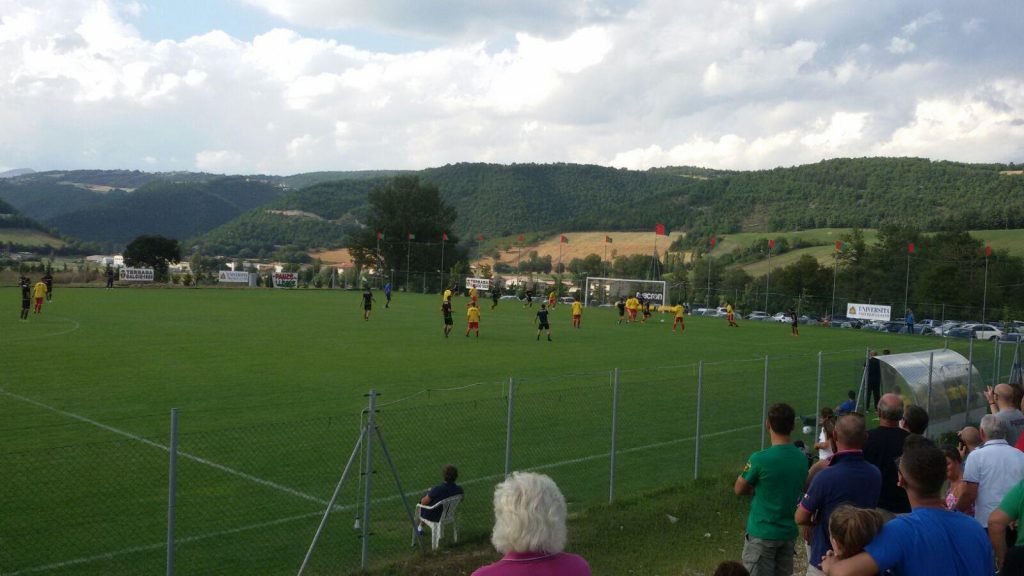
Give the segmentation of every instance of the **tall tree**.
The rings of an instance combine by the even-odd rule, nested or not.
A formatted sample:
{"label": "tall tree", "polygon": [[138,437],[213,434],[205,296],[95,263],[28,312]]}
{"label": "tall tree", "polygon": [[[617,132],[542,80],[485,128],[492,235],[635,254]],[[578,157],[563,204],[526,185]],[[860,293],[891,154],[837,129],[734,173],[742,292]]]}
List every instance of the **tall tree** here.
{"label": "tall tree", "polygon": [[130,266],[139,266],[150,267],[154,269],[154,274],[157,280],[166,280],[169,263],[179,262],[181,257],[181,250],[178,240],[156,235],[142,235],[135,238],[127,247],[123,254],[126,263]]}
{"label": "tall tree", "polygon": [[[369,209],[366,227],[352,235],[350,250],[357,263],[361,266],[400,271],[429,271],[440,270],[442,266],[442,249],[445,266],[465,258],[458,245],[459,240],[452,231],[457,218],[457,210],[442,200],[438,186],[421,182],[417,176],[399,176],[372,191],[368,197]],[[395,280],[398,285],[404,285],[405,274],[396,274]],[[378,264],[378,246],[380,259]]]}

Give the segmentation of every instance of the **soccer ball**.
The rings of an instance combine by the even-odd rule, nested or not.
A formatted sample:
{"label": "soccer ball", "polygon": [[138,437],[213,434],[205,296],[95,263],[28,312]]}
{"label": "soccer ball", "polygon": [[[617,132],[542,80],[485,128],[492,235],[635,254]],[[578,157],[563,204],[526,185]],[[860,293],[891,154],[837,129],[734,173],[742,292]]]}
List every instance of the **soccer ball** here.
{"label": "soccer ball", "polygon": [[660,319],[661,324],[662,323],[666,322],[665,321],[664,318]]}
{"label": "soccer ball", "polygon": [[809,426],[804,426],[802,430],[805,435],[813,434],[813,427]]}

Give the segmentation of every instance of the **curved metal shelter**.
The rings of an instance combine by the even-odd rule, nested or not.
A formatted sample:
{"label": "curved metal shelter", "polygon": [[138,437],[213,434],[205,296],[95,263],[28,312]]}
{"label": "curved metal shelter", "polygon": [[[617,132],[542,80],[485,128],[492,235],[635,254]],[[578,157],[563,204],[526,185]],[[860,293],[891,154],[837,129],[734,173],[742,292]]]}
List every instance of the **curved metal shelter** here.
{"label": "curved metal shelter", "polygon": [[963,356],[956,351],[944,349],[878,356],[881,369],[881,393],[893,392],[900,395],[906,405],[915,404],[926,409],[929,415],[929,436],[962,427],[968,420],[968,409],[979,419],[987,407],[983,395],[984,385],[979,371]]}

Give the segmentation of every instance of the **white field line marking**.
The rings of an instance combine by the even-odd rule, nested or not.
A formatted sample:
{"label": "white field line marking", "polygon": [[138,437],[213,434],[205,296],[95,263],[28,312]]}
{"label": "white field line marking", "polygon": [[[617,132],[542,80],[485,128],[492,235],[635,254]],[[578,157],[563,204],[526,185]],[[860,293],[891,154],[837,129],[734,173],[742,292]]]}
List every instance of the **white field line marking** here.
{"label": "white field line marking", "polygon": [[[58,569],[75,565],[84,564],[139,552],[143,552],[166,548],[166,541],[155,544],[135,546],[107,553],[24,569],[7,575],[15,576]],[[313,517],[322,517],[323,511],[303,514],[190,537],[175,539],[176,544],[190,543],[293,522]],[[608,452],[526,468],[523,470],[544,470],[589,461],[597,460],[610,457]],[[695,435],[626,449],[618,450],[616,454],[628,454],[696,440]],[[760,427],[759,424],[701,435],[702,439],[711,438]],[[497,474],[464,481],[462,485],[472,485],[504,478],[504,474]],[[400,499],[400,494],[386,497],[373,499],[376,504]],[[358,505],[335,505],[334,511],[345,511],[356,509]],[[420,491],[405,493],[407,497],[418,495]]]}
{"label": "white field line marking", "polygon": [[74,325],[70,328],[52,333],[29,335],[23,337],[19,337],[19,340],[31,340],[58,336],[74,332],[80,328],[80,324],[75,320],[70,318],[57,316],[51,316],[47,318],[52,318],[65,321]]}
{"label": "white field line marking", "polygon": [[[257,477],[235,469],[189,453],[178,450],[178,456],[269,488],[273,489],[310,501],[323,505],[327,505],[327,501],[317,497],[262,478]],[[169,453],[170,449],[168,446],[123,430],[102,423],[80,415],[56,408],[24,396],[0,389],[0,393],[9,397],[94,426],[110,432],[142,443]]]}

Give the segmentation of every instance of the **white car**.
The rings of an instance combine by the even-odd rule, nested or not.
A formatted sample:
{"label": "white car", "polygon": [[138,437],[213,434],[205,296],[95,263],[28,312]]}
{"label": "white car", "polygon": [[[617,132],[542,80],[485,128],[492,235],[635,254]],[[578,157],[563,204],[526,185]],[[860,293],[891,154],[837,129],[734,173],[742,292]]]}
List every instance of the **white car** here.
{"label": "white car", "polygon": [[982,324],[971,324],[964,327],[974,333],[974,339],[985,340],[995,340],[1000,338],[1004,335],[1001,329],[989,324]]}
{"label": "white car", "polygon": [[779,323],[790,323],[792,319],[790,315],[784,312],[779,312],[771,317],[771,321],[772,320]]}
{"label": "white car", "polygon": [[767,312],[759,311],[754,311],[747,316],[747,320],[757,321],[761,321],[768,320],[770,317]]}

